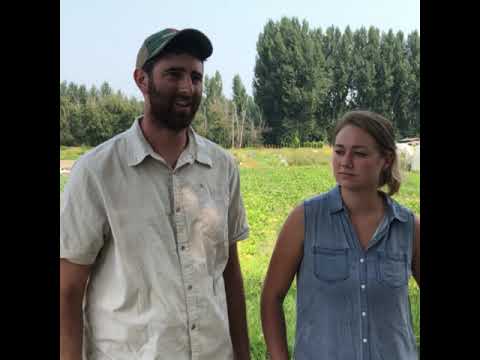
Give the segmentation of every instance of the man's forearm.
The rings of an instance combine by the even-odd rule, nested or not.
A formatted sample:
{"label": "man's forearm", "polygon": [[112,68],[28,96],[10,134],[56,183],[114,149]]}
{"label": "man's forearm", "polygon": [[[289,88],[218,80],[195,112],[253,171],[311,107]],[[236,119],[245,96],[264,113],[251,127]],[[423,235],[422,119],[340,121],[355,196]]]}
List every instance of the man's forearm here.
{"label": "man's forearm", "polygon": [[235,360],[250,360],[250,350],[248,333],[245,296],[243,284],[243,280],[238,256],[236,244],[230,246],[230,256],[223,275],[224,279],[228,311],[230,333],[235,356]]}
{"label": "man's forearm", "polygon": [[78,299],[78,297],[65,295],[66,296],[60,296],[60,360],[82,360],[82,342],[83,330],[82,307],[82,298]]}
{"label": "man's forearm", "polygon": [[238,288],[227,290],[227,299],[229,322],[230,332],[235,356],[235,360],[241,360],[250,359],[250,352],[247,321],[245,297],[242,278],[241,278],[235,282]]}

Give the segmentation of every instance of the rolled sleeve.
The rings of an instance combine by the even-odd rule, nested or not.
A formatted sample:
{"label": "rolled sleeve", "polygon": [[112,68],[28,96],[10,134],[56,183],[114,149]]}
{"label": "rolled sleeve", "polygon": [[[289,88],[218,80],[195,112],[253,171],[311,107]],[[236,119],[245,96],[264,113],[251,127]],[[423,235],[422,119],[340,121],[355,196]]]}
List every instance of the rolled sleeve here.
{"label": "rolled sleeve", "polygon": [[78,160],[73,168],[65,189],[62,199],[60,211],[60,257],[77,264],[88,265],[93,264],[104,243],[104,238],[106,230],[106,214],[98,183],[91,172],[87,168],[84,161]]}

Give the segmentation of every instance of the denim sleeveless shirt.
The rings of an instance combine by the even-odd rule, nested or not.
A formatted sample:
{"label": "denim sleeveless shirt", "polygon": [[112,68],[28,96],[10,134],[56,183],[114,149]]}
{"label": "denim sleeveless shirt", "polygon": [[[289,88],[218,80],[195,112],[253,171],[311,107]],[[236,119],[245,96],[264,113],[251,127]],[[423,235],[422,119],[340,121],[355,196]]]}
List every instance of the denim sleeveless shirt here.
{"label": "denim sleeveless shirt", "polygon": [[412,323],[408,290],[408,281],[411,274],[412,250],[414,234],[414,213],[385,195],[385,216],[369,243],[367,250],[363,250],[356,236],[346,208],[340,194],[340,189],[338,185],[332,190],[304,202],[305,235],[304,240],[304,255],[297,274],[297,319],[294,357],[299,360],[412,360],[418,357]]}

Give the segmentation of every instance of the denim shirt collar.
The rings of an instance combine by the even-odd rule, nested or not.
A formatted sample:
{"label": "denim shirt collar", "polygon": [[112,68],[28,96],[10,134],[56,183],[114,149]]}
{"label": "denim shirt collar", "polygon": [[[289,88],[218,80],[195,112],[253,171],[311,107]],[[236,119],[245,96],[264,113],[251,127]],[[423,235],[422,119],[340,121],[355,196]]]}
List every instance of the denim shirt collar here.
{"label": "denim shirt collar", "polygon": [[[407,222],[408,218],[405,212],[396,201],[389,196],[382,192],[381,193],[385,200],[386,210],[386,214],[390,222],[396,219],[402,222]],[[341,197],[340,186],[337,184],[330,192],[329,200],[329,204],[328,204],[331,214],[346,210],[346,208]]]}

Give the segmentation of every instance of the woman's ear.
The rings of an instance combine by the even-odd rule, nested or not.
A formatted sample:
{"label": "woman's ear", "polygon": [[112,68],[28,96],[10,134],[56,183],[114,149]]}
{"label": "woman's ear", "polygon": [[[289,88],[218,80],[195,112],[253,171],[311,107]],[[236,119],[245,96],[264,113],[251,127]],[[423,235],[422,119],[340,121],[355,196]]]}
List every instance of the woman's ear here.
{"label": "woman's ear", "polygon": [[391,167],[393,163],[394,157],[393,153],[390,151],[389,151],[384,155],[385,163],[383,167],[383,170],[386,170]]}

